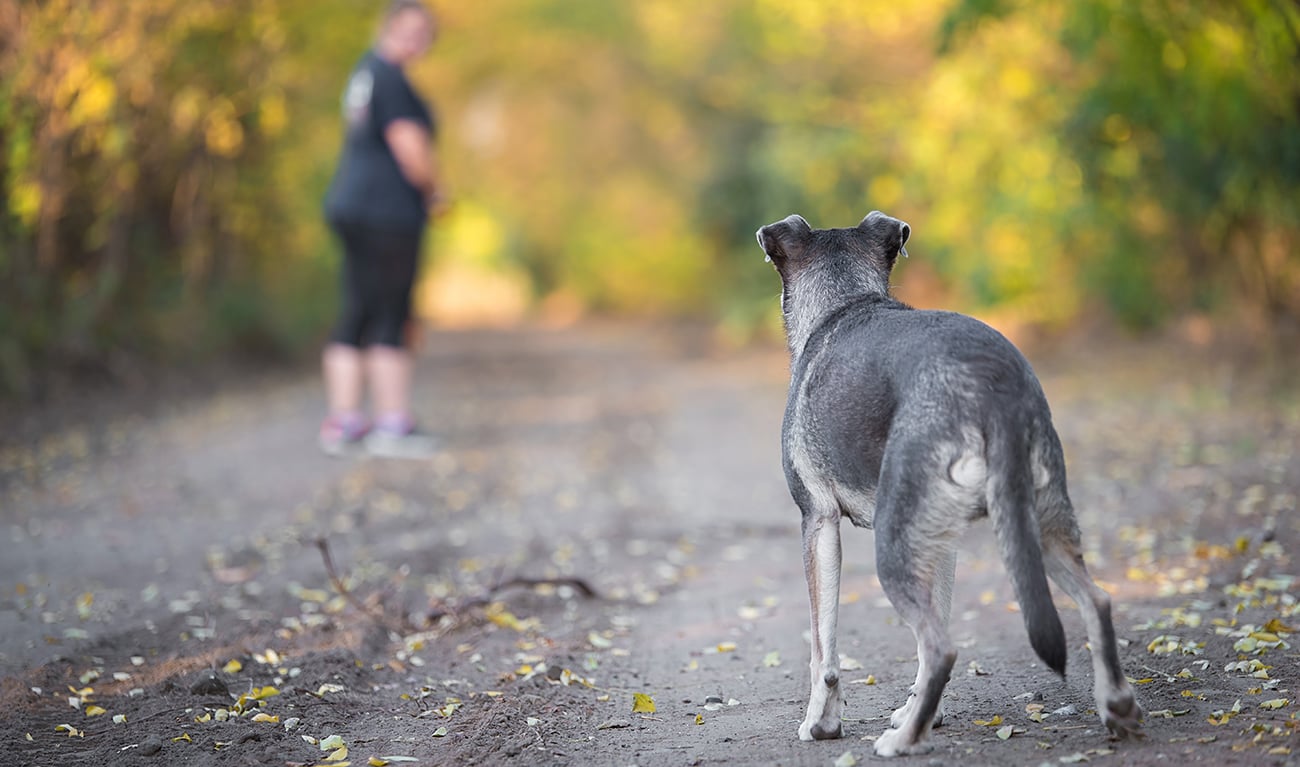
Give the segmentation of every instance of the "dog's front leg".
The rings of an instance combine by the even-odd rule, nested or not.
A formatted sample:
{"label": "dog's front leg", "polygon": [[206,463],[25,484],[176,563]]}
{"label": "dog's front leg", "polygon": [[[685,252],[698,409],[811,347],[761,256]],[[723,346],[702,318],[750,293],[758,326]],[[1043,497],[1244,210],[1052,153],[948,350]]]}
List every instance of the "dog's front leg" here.
{"label": "dog's front leg", "polygon": [[841,546],[838,512],[831,514],[812,514],[805,512],[803,520],[803,538],[805,569],[809,587],[812,647],[810,664],[811,692],[806,715],[799,729],[799,737],[803,740],[840,738],[843,733],[841,717],[842,701],[836,638],[840,586]]}

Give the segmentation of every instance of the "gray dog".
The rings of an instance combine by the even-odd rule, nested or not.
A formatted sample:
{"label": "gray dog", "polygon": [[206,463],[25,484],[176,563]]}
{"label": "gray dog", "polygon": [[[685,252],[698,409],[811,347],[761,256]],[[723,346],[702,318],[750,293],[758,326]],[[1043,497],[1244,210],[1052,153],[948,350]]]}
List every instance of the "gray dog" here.
{"label": "gray dog", "polygon": [[1103,723],[1118,737],[1139,734],[1142,711],[1120,666],[1108,595],[1087,575],[1081,551],[1079,530],[1067,492],[1063,452],[1042,390],[1027,361],[1002,335],[975,319],[950,312],[914,310],[889,296],[889,275],[911,232],[907,224],[875,211],[854,228],[814,230],[798,214],[759,229],[756,237],[783,280],[782,307],[792,362],[792,376],[782,434],[784,468],[791,494],[801,510],[805,566],[811,600],[811,696],[798,736],[805,740],[842,737],[842,705],[836,638],[841,560],[840,518],[874,531],[877,571],[883,590],[916,636],[919,670],[908,700],[891,718],[891,726],[875,742],[876,755],[927,753],[926,735],[942,720],[941,697],[957,656],[947,632],[957,545],[971,520],[991,516],[1002,559],[1011,577],[1033,649],[1050,668],[1063,675],[1066,659],[1065,635],[1050,593],[1047,574],[1081,607],[1091,648],[1096,706]]}

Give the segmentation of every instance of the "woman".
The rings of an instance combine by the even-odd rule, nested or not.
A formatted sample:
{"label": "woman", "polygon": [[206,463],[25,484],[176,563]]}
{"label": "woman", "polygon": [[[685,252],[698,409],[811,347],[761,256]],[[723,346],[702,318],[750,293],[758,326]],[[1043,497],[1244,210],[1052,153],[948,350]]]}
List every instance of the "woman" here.
{"label": "woman", "polygon": [[[421,457],[433,451],[432,439],[416,430],[410,407],[412,364],[407,335],[411,298],[423,234],[429,213],[442,204],[431,142],[435,126],[432,113],[408,82],[403,68],[429,51],[436,31],[434,16],[419,0],[395,0],[385,14],[374,47],[364,55],[353,72],[342,98],[347,133],[336,173],[326,199],[326,216],[344,247],[342,312],[322,359],[329,412],[319,431],[319,444],[326,453],[339,456],[363,445],[372,454],[396,457]],[[361,401],[367,383],[375,419],[367,418]]]}

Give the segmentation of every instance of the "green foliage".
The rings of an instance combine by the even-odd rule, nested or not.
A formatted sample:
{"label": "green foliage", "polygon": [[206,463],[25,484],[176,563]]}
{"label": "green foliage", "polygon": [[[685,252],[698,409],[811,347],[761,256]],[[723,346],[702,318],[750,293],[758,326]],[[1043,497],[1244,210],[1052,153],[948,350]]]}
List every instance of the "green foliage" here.
{"label": "green foliage", "polygon": [[[556,297],[601,312],[713,316],[741,334],[769,323],[778,286],[752,242],[756,227],[798,210],[818,226],[849,225],[876,207],[910,220],[917,240],[897,279],[906,298],[1005,314],[1019,321],[1060,325],[1097,311],[1145,328],[1187,312],[1251,312],[1269,323],[1300,316],[1300,18],[1295,4],[1268,0],[1206,5],[1176,1],[919,0],[905,6],[885,0],[752,0],[604,2],[593,0],[481,0],[438,5],[443,39],[411,76],[439,107],[441,163],[460,210],[436,229],[436,266],[507,276],[541,305]],[[338,91],[373,34],[379,8],[340,0],[167,0],[124,4],[98,0],[22,0],[0,6],[0,387],[22,386],[42,366],[133,346],[171,355],[231,348],[306,348],[324,332],[334,302],[334,249],[320,218],[320,203],[339,144]]]}

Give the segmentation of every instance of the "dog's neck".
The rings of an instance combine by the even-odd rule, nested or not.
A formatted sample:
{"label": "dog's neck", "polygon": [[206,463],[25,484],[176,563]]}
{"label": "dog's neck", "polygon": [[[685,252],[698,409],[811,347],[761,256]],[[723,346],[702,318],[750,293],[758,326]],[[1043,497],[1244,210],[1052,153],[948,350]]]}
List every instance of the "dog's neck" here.
{"label": "dog's neck", "polygon": [[792,360],[797,361],[814,331],[832,314],[854,301],[870,297],[889,298],[887,276],[872,268],[842,269],[833,264],[821,262],[809,265],[793,276],[792,283],[783,287],[782,308],[787,339]]}

